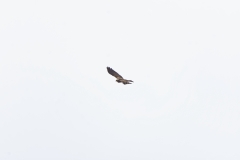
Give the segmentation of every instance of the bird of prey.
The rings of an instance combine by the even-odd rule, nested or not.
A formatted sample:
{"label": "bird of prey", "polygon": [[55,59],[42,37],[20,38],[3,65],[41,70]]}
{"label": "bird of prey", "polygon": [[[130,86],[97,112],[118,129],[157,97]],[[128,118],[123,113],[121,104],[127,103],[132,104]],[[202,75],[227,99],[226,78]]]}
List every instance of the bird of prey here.
{"label": "bird of prey", "polygon": [[124,85],[128,84],[132,84],[130,83],[134,81],[130,80],[127,80],[125,79],[115,71],[111,68],[109,67],[107,67],[107,70],[109,74],[115,77],[116,77],[117,80],[115,80],[119,83],[123,83]]}

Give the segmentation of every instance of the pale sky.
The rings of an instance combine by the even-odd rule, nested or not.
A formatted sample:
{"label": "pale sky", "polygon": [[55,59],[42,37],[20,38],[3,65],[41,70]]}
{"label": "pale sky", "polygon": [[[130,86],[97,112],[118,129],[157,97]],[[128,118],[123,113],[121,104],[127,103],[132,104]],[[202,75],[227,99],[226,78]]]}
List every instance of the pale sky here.
{"label": "pale sky", "polygon": [[[240,15],[239,4],[238,0],[181,0],[120,0],[98,0],[58,1],[54,0],[30,1],[6,1],[0,2],[0,156],[0,160],[180,160],[240,160],[240,152],[240,26],[239,19]],[[113,77],[107,73],[106,66],[111,67],[127,79],[135,81],[130,86],[117,83]]]}

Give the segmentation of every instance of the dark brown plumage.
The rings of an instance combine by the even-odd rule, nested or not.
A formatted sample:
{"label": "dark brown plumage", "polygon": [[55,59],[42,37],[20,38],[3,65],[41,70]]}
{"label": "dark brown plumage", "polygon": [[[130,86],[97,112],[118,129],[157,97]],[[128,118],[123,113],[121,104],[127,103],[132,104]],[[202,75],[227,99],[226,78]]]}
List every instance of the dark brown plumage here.
{"label": "dark brown plumage", "polygon": [[107,70],[109,74],[115,77],[116,77],[117,80],[115,80],[119,83],[123,83],[124,85],[127,84],[132,84],[130,83],[134,81],[130,80],[127,80],[125,79],[119,74],[111,68],[109,67],[107,67]]}

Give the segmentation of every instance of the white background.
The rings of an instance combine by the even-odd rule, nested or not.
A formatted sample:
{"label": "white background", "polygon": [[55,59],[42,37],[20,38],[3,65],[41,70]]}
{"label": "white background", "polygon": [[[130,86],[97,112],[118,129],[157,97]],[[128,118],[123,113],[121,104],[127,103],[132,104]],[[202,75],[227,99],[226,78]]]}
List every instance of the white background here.
{"label": "white background", "polygon": [[[51,0],[33,1],[6,1],[0,1],[0,160],[7,160],[142,160],[240,160],[240,63],[240,25],[239,20],[240,14],[238,1],[230,0],[226,1],[220,0],[146,0],[100,0],[56,1]],[[125,78],[135,81],[132,85],[125,85],[116,83],[115,78],[107,73],[106,66],[112,67]]]}

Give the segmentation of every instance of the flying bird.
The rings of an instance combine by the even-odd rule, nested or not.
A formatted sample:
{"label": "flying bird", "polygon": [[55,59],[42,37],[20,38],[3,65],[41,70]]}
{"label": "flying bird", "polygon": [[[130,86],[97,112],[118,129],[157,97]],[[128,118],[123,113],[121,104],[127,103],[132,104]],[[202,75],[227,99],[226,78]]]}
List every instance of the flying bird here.
{"label": "flying bird", "polygon": [[115,77],[116,77],[117,80],[115,80],[119,83],[123,83],[124,85],[128,84],[132,84],[130,83],[134,81],[130,80],[127,80],[125,79],[115,71],[111,68],[109,67],[107,67],[107,70],[109,74]]}

